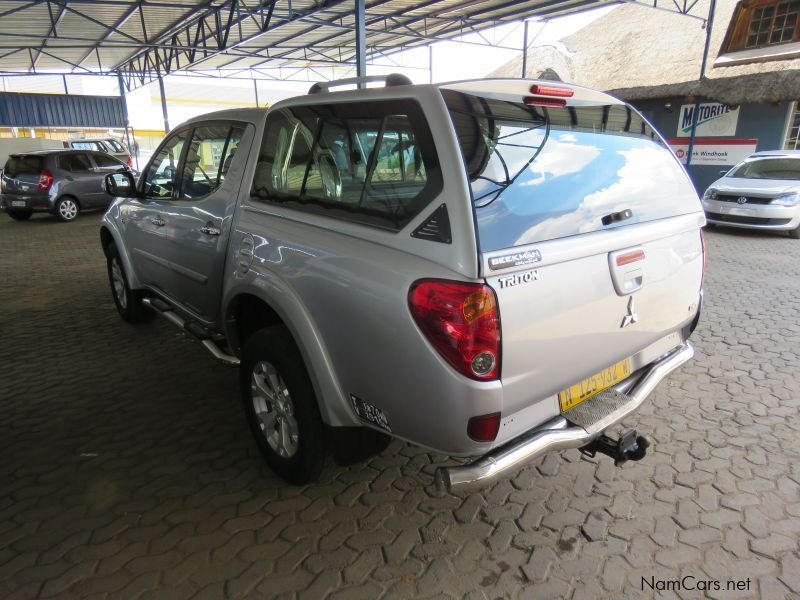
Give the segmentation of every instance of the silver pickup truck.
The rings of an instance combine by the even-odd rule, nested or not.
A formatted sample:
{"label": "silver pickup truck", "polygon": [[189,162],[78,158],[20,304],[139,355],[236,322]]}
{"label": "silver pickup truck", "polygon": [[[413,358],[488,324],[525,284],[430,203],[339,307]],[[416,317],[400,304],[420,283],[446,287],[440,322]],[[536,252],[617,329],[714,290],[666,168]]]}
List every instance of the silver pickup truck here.
{"label": "silver pickup truck", "polygon": [[[689,178],[660,136],[634,108],[606,94],[559,82],[499,79],[412,86],[403,76],[388,76],[380,87],[369,87],[375,78],[313,85],[308,95],[283,101],[269,108],[222,111],[190,120],[167,135],[137,181],[127,172],[106,177],[107,190],[118,198],[103,219],[101,234],[114,300],[123,319],[132,323],[158,313],[198,338],[219,360],[239,367],[243,408],[260,450],[273,470],[292,483],[312,482],[319,474],[328,448],[341,432],[378,431],[456,457],[476,457],[436,471],[438,483],[451,490],[484,484],[549,451],[570,448],[609,455],[619,462],[644,457],[648,440],[631,429],[614,438],[606,434],[639,407],[666,375],[694,355],[688,339],[699,318],[704,271],[703,210]],[[331,90],[348,83],[355,89]]]}

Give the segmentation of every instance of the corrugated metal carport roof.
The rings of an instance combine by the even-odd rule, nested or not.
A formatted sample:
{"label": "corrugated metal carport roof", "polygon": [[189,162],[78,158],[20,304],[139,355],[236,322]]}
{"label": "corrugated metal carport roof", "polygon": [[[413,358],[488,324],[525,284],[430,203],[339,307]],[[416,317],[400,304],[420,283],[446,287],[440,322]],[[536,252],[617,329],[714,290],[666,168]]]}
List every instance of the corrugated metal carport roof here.
{"label": "corrugated metal carport roof", "polygon": [[[191,71],[229,73],[244,71],[254,74],[278,67],[299,67],[353,64],[355,53],[355,1],[277,0],[13,0],[0,3],[0,73],[25,73],[122,74],[128,87],[144,84],[161,74]],[[481,31],[502,23],[516,22],[529,17],[552,18],[618,3],[614,0],[371,0],[366,3],[365,36],[368,59],[402,50]],[[641,0],[642,4],[691,16],[697,0]]]}

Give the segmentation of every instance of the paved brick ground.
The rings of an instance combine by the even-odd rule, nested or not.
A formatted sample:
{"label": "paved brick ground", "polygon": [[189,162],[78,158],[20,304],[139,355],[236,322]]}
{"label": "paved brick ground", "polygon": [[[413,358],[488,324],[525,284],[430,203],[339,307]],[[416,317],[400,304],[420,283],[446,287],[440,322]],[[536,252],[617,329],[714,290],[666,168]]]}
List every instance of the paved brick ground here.
{"label": "paved brick ground", "polygon": [[[260,464],[239,409],[235,371],[219,366],[196,344],[161,322],[136,328],[121,323],[112,305],[97,237],[98,215],[88,215],[67,226],[41,216],[19,224],[2,215],[0,227],[0,598],[158,598],[321,597],[354,598],[407,597],[535,598],[650,597],[655,593],[642,587],[642,576],[665,580],[691,575],[701,580],[751,579],[750,592],[710,592],[711,597],[799,598],[800,589],[800,242],[777,236],[717,231],[709,233],[708,303],[696,340],[699,352],[694,362],[670,378],[633,422],[655,439],[655,450],[642,462],[615,469],[609,459],[585,460],[576,451],[548,457],[482,493],[457,497],[439,495],[431,485],[435,456],[397,442],[369,463],[347,468],[327,466],[319,485],[293,489],[275,478]],[[656,598],[699,597],[696,592],[656,593]]]}

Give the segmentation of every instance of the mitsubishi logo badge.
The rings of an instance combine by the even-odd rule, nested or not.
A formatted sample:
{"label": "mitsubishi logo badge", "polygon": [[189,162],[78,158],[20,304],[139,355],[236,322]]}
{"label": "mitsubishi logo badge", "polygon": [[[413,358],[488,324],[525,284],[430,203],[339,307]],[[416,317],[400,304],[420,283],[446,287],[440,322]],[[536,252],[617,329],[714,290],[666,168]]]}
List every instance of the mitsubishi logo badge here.
{"label": "mitsubishi logo badge", "polygon": [[736,199],[738,204],[743,204],[747,202],[747,198],[746,196],[742,196]]}
{"label": "mitsubishi logo badge", "polygon": [[638,315],[635,309],[634,297],[630,296],[627,308],[627,313],[624,317],[620,327],[624,328],[630,325],[638,322]]}

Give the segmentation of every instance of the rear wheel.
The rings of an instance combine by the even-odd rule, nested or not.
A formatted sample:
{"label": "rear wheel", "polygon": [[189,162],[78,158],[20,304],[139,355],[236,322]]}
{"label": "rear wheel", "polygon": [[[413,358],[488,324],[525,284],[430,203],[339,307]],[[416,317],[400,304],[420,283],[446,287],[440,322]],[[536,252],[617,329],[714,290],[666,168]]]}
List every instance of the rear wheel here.
{"label": "rear wheel", "polygon": [[130,289],[121,259],[115,244],[111,243],[107,250],[107,268],[113,299],[119,313],[123,320],[130,323],[137,323],[148,320],[154,316],[152,312],[141,304],[142,293],[138,291]]}
{"label": "rear wheel", "polygon": [[260,330],[249,337],[244,345],[240,370],[241,396],[246,417],[257,445],[265,460],[273,471],[289,483],[300,485],[316,480],[322,469],[325,456],[324,430],[315,394],[301,355],[288,330],[283,326],[274,326]]}
{"label": "rear wheel", "polygon": [[790,230],[788,233],[791,238],[796,239],[800,239],[800,226],[799,226],[793,230]]}
{"label": "rear wheel", "polygon": [[65,222],[75,221],[80,211],[78,203],[76,199],[68,196],[65,196],[58,200],[55,207],[55,215],[60,221]]}
{"label": "rear wheel", "polygon": [[24,221],[29,219],[32,215],[32,211],[12,211],[10,210],[6,213],[13,219],[19,221]]}

